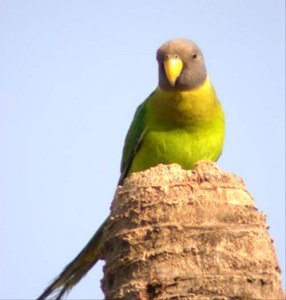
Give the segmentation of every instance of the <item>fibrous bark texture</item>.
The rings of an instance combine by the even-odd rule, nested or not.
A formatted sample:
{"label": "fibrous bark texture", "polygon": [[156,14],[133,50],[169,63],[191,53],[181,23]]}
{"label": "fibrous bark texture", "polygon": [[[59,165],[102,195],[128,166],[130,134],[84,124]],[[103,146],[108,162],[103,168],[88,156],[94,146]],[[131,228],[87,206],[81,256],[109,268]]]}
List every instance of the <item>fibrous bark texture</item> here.
{"label": "fibrous bark texture", "polygon": [[258,211],[242,180],[233,174],[220,170],[215,163],[199,162],[193,171],[183,171],[179,165],[160,165],[143,172],[132,174],[117,191],[111,210],[111,217],[106,229],[106,239],[103,252],[103,258],[106,262],[102,284],[106,299],[214,299],[219,300],[230,299],[234,300],[245,299],[284,299],[281,283],[280,272],[272,240],[269,236],[265,220],[265,214]]}

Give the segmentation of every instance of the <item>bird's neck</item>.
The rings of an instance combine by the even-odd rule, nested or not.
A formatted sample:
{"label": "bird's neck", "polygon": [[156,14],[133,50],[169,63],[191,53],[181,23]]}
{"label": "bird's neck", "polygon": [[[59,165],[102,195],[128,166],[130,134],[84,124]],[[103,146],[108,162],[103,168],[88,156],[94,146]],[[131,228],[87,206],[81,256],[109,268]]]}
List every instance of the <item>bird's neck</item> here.
{"label": "bird's neck", "polygon": [[196,88],[191,90],[187,90],[179,91],[176,90],[172,91],[168,90],[168,91],[162,89],[158,87],[155,92],[156,96],[152,104],[150,104],[154,106],[154,110],[161,120],[160,121],[176,122],[182,123],[182,122],[187,124],[200,121],[204,122],[212,119],[217,112],[220,107],[215,91],[208,77],[207,77],[203,84]]}

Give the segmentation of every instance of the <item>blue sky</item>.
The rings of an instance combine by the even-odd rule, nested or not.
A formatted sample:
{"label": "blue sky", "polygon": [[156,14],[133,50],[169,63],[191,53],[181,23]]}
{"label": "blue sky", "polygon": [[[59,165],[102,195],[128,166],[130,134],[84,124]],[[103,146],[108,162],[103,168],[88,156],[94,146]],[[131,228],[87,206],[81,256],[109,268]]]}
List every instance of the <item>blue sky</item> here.
{"label": "blue sky", "polygon": [[[204,53],[209,74],[225,111],[227,123],[227,135],[223,154],[219,161],[219,167],[242,176],[260,211],[266,212],[271,236],[274,240],[281,268],[285,279],[285,21],[285,4],[283,0],[262,0],[240,1],[233,0],[171,1],[60,1],[0,0],[0,156],[1,246],[0,255],[1,275],[0,298],[11,299],[35,298],[46,286],[81,249],[108,214],[110,205],[119,175],[119,168],[124,138],[136,108],[157,85],[156,49],[166,40],[176,37],[184,37],[196,41]],[[103,263],[99,263],[70,294],[68,298],[102,298],[100,287]]]}

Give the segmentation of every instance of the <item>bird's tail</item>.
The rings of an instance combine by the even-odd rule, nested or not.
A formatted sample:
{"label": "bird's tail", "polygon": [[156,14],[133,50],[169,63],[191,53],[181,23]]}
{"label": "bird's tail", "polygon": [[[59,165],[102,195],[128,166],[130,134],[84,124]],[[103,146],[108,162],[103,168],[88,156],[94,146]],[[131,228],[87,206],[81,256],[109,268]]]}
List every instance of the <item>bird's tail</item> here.
{"label": "bird's tail", "polygon": [[106,224],[109,218],[107,218],[90,240],[80,253],[76,256],[74,260],[70,262],[54,281],[51,285],[46,288],[43,293],[39,296],[37,300],[43,300],[50,296],[53,296],[53,299],[58,300],[83,278],[87,273],[93,266],[98,261],[103,242],[103,231]]}

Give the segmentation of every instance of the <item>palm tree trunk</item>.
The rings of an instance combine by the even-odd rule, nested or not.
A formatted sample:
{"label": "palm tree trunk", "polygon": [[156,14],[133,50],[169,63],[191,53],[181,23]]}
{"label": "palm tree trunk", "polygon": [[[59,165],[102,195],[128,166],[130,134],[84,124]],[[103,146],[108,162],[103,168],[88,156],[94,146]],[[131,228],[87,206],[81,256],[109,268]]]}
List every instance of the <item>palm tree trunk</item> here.
{"label": "palm tree trunk", "polygon": [[217,168],[216,164],[208,162],[199,162],[193,171],[182,170],[178,165],[160,165],[147,171],[134,174],[126,180],[123,186],[118,188],[111,210],[111,218],[106,230],[106,239],[102,258],[106,261],[102,286],[106,299],[222,299],[268,299],[285,299],[281,284],[281,276],[272,240],[269,235],[265,221],[265,214],[258,211],[242,180],[233,174],[225,172]]}

